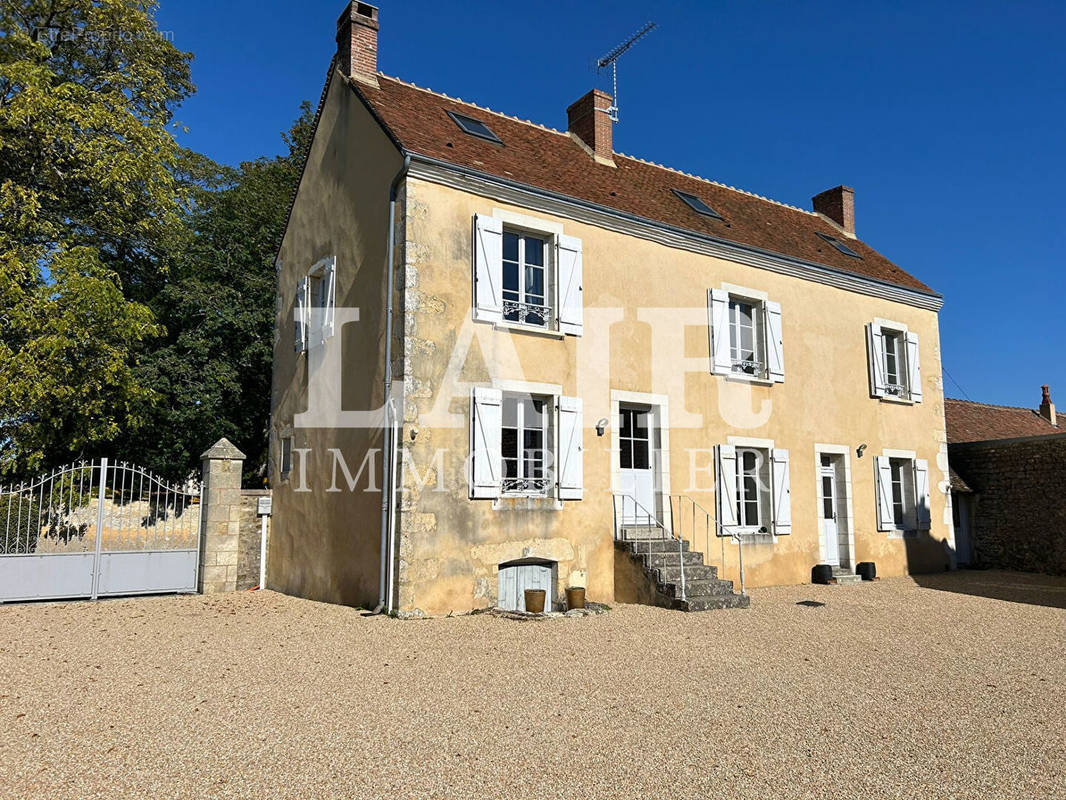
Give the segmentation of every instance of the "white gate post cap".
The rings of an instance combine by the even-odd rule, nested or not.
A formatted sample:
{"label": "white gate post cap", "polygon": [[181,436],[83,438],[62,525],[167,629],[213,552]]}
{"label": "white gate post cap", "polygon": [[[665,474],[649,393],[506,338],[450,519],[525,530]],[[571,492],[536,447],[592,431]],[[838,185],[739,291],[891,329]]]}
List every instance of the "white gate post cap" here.
{"label": "white gate post cap", "polygon": [[234,445],[226,438],[224,437],[219,440],[210,448],[201,455],[201,460],[245,460],[246,456]]}

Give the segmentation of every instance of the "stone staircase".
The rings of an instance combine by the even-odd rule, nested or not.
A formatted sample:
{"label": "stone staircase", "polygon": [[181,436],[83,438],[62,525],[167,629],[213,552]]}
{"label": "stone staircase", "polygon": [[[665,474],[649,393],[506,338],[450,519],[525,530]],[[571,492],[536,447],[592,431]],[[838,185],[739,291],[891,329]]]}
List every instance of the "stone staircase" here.
{"label": "stone staircase", "polygon": [[832,570],[833,577],[836,581],[838,585],[862,584],[862,578],[851,569],[834,566]]}
{"label": "stone staircase", "polygon": [[[705,565],[703,553],[690,551],[688,541],[682,541],[679,552],[678,541],[668,536],[657,526],[634,525],[621,528],[621,539],[616,539],[615,546],[640,564],[650,589],[654,589],[654,604],[661,607],[686,611],[702,611],[726,608],[744,608],[749,606],[749,596],[734,593],[732,581],[718,578],[717,567]],[[684,563],[685,599],[682,599],[681,576],[681,564]]]}

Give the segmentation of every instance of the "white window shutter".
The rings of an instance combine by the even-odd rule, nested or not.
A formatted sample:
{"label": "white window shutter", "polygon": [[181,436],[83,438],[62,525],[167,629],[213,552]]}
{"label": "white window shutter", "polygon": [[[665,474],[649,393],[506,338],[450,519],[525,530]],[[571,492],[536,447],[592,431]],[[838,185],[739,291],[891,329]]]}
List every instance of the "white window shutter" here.
{"label": "white window shutter", "polygon": [[336,296],[336,256],[329,258],[324,267],[322,281],[323,300],[322,305],[322,342],[333,336],[334,331]]}
{"label": "white window shutter", "polygon": [[708,293],[708,299],[711,340],[711,373],[716,374],[729,375],[732,370],[732,361],[730,351],[729,309],[729,295],[727,291],[720,289],[711,289]]}
{"label": "white window shutter", "polygon": [[768,300],[765,304],[768,374],[769,379],[777,383],[784,382],[785,377],[783,347],[782,313],[780,304]]}
{"label": "white window shutter", "polygon": [[307,347],[308,288],[309,284],[309,279],[305,277],[298,281],[294,306],[294,348],[297,353],[306,351]]}
{"label": "white window shutter", "polygon": [[773,535],[789,535],[792,531],[789,464],[789,450],[774,448],[772,452],[772,482],[773,514]]}
{"label": "white window shutter", "polygon": [[474,318],[480,320],[500,323],[503,313],[502,288],[502,254],[503,226],[501,220],[483,215],[474,215]]}
{"label": "white window shutter", "polygon": [[716,513],[720,535],[731,535],[738,524],[737,517],[737,500],[736,496],[737,476],[737,468],[736,449],[734,445],[723,444],[715,446],[716,486]]}
{"label": "white window shutter", "polygon": [[919,342],[917,334],[908,331],[906,335],[907,365],[907,376],[910,399],[914,402],[922,402],[922,383],[919,354]]}
{"label": "white window shutter", "polygon": [[569,397],[560,397],[558,404],[558,418],[559,441],[557,457],[559,498],[563,500],[581,500],[583,496],[583,414],[581,398]]}
{"label": "white window shutter", "polygon": [[892,480],[890,459],[885,456],[875,456],[874,461],[876,490],[878,530],[882,531],[895,530],[895,525],[892,504]]}
{"label": "white window shutter", "polygon": [[916,459],[914,463],[915,485],[916,520],[918,530],[926,531],[930,530],[931,524],[929,477],[928,460]]}
{"label": "white window shutter", "polygon": [[867,329],[869,373],[870,379],[870,391],[872,396],[880,398],[887,396],[884,363],[884,338],[880,325],[876,323],[868,323]]}
{"label": "white window shutter", "polygon": [[498,389],[474,387],[471,397],[471,463],[469,469],[470,497],[477,499],[493,499],[499,497],[502,477],[501,433],[502,423],[502,392]]}
{"label": "white window shutter", "polygon": [[560,333],[578,336],[582,335],[583,325],[583,272],[582,243],[579,238],[560,234],[556,238],[556,249],[558,284],[558,321]]}

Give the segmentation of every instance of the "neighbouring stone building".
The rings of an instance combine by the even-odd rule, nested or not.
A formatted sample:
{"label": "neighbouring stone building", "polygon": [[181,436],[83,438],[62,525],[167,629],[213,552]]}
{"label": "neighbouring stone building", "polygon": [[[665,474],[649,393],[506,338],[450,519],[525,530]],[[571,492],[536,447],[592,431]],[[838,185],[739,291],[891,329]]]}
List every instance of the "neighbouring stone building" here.
{"label": "neighbouring stone building", "polygon": [[857,562],[874,561],[881,576],[949,568],[954,550],[939,344],[940,295],[856,237],[854,190],[841,185],[815,195],[809,211],[616,152],[611,141],[617,116],[611,96],[594,89],[558,112],[566,130],[556,130],[424,89],[377,72],[378,9],[355,1],[342,14],[306,165],[278,254],[270,471],[275,511],[267,586],[296,595],[417,616],[493,606],[523,608],[523,589],[542,589],[555,607],[568,586],[585,587],[591,600],[639,600],[692,609],[739,605],[740,546],[749,586],[807,582],[815,565],[852,578]]}
{"label": "neighbouring stone building", "polygon": [[1057,417],[1048,386],[1044,385],[1040,409],[1009,407],[951,399],[945,401],[959,563],[975,566],[1066,575],[1066,437]]}

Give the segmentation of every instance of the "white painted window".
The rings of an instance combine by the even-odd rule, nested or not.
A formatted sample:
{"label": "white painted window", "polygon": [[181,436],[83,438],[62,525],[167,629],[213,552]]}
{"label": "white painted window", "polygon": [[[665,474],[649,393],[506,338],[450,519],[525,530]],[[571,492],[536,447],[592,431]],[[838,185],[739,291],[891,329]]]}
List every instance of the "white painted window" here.
{"label": "white painted window", "polygon": [[780,304],[758,297],[756,292],[746,293],[723,289],[711,289],[708,296],[711,334],[712,373],[747,377],[778,382],[784,382],[784,370],[782,316]]}
{"label": "white painted window", "polygon": [[501,492],[505,494],[521,494],[542,495],[546,494],[549,482],[546,462],[548,454],[548,421],[551,409],[549,398],[508,393],[503,394],[501,439],[503,470]]}
{"label": "white painted window", "polygon": [[470,497],[497,499],[502,496],[548,496],[554,489],[561,500],[580,500],[583,495],[583,451],[582,404],[579,398],[542,395],[478,387],[472,393],[471,436]]}
{"label": "white painted window", "polygon": [[336,257],[329,257],[321,260],[311,267],[306,275],[298,282],[294,308],[294,342],[296,352],[303,352],[324,342],[334,334],[336,279]]}
{"label": "white painted window", "polygon": [[510,322],[546,328],[551,320],[551,309],[548,303],[548,262],[549,242],[544,238],[506,229],[503,234],[502,269],[503,319]]}
{"label": "white painted window", "polygon": [[781,448],[726,445],[718,445],[716,449],[716,505],[719,529],[722,535],[740,534],[747,535],[763,534],[786,535],[791,533],[791,513],[788,451]]}
{"label": "white painted window", "polygon": [[927,460],[892,456],[877,456],[875,460],[878,500],[878,529],[911,535],[930,528],[930,504]]}
{"label": "white painted window", "polygon": [[754,302],[731,297],[729,301],[730,335],[730,351],[732,371],[763,377],[765,369],[765,357],[762,345],[760,309]]}
{"label": "white painted window", "polygon": [[921,403],[922,394],[918,336],[902,325],[879,320],[867,325],[867,337],[871,395],[880,398],[892,398]]}
{"label": "white painted window", "polygon": [[555,331],[572,335],[581,335],[583,326],[583,292],[582,245],[580,239],[555,232],[532,230],[483,215],[474,217],[474,319],[513,326]]}

